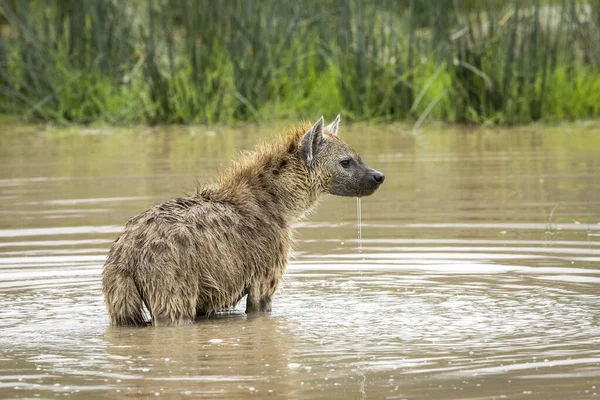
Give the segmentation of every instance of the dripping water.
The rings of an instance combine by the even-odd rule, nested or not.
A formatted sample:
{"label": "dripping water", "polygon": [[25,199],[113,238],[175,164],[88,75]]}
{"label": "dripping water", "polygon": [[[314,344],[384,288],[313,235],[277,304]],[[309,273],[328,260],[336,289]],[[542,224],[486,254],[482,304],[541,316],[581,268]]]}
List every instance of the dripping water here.
{"label": "dripping water", "polygon": [[358,254],[362,253],[362,219],[361,202],[361,198],[357,197],[357,216],[358,236]]}

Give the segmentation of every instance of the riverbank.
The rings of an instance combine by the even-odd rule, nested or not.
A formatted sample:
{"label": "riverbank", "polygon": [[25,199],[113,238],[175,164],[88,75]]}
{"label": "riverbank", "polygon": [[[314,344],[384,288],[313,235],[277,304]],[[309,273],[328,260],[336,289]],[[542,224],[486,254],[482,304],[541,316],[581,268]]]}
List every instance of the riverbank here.
{"label": "riverbank", "polygon": [[[53,136],[88,135],[106,135],[131,133],[136,134],[157,132],[174,130],[179,131],[187,130],[190,135],[198,135],[213,136],[246,131],[254,132],[267,130],[275,134],[281,132],[290,126],[298,125],[304,119],[281,119],[264,123],[240,121],[228,124],[138,124],[111,125],[100,121],[88,124],[44,122],[32,122],[13,115],[0,114],[0,135],[41,133]],[[543,132],[550,133],[576,131],[575,132],[587,131],[600,134],[600,119],[593,119],[551,122],[538,122],[508,126],[489,124],[462,124],[439,121],[428,121],[418,126],[412,121],[398,121],[390,123],[366,122],[355,122],[347,121],[342,118],[344,127],[343,131],[348,129],[355,130],[365,129],[372,130],[378,129],[398,135],[416,135],[434,132],[452,131],[475,132],[488,131],[492,132],[511,131],[515,133],[524,132]],[[313,119],[318,119],[316,114]],[[334,116],[324,116],[328,118]]]}

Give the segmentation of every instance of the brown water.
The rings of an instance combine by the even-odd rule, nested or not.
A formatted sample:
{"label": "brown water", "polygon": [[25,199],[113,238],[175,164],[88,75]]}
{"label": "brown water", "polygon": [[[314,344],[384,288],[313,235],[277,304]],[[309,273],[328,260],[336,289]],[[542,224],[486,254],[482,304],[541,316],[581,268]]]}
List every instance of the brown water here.
{"label": "brown water", "polygon": [[235,312],[193,325],[174,328],[109,328],[100,287],[100,273],[108,248],[128,218],[157,203],[178,195],[210,177],[240,149],[250,148],[263,136],[278,129],[212,130],[201,128],[140,129],[131,133],[86,129],[80,134],[0,126],[0,398],[57,396],[130,398],[171,397],[315,399],[586,399],[600,395],[600,128],[580,126],[550,129],[468,131],[430,127],[415,136],[394,127],[370,129],[366,126],[342,127],[341,135],[357,148],[369,164],[387,175],[380,192],[362,200],[362,241],[360,254],[355,199],[327,197],[311,218],[298,224],[296,252],[270,315],[245,316],[242,305]]}

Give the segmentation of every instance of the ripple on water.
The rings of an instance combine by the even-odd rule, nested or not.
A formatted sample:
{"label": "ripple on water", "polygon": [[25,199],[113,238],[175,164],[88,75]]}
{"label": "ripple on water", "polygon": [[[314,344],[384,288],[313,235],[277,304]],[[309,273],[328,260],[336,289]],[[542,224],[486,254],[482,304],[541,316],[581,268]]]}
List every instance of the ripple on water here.
{"label": "ripple on water", "polygon": [[[194,181],[198,164],[169,164],[182,157],[168,153],[139,151],[134,156],[149,154],[157,161],[131,160],[130,148],[153,149],[152,135],[120,137],[130,144],[124,147],[115,136],[97,139],[108,148],[124,149],[119,162],[106,162],[104,151],[72,151],[72,157],[90,168],[60,164],[62,159],[50,159],[38,164],[25,156],[20,164],[29,166],[20,178],[0,175],[0,397],[52,397],[62,394],[115,397],[195,396],[233,398],[267,394],[276,398],[350,398],[479,399],[529,397],[555,400],[589,398],[600,390],[600,306],[598,300],[600,250],[597,193],[597,154],[510,149],[511,141],[495,143],[502,151],[441,152],[425,148],[399,157],[384,147],[370,155],[380,161],[388,177],[380,193],[361,202],[363,228],[358,239],[354,200],[326,199],[310,222],[297,223],[299,243],[271,315],[245,316],[243,303],[232,312],[189,326],[160,329],[121,329],[109,328],[100,286],[102,266],[108,249],[128,218]],[[168,136],[198,160],[213,160],[185,135]],[[0,158],[0,173],[16,170]],[[547,218],[557,201],[562,203],[551,218]],[[52,171],[67,175],[42,177]],[[49,151],[39,157],[65,153]],[[55,141],[47,141],[44,148],[55,146]]]}

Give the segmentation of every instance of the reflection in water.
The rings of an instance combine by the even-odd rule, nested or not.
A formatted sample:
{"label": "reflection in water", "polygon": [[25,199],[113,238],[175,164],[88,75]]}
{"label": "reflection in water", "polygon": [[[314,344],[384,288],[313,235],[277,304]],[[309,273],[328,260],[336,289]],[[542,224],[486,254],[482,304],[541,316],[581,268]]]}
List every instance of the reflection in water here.
{"label": "reflection in water", "polygon": [[136,329],[108,327],[100,285],[100,275],[106,252],[128,218],[207,179],[241,149],[251,148],[263,132],[218,131],[216,136],[205,136],[201,127],[89,137],[0,132],[0,397],[100,396],[138,398],[162,396],[221,398],[337,398],[482,399],[523,397],[545,399],[588,399],[600,394],[600,200],[600,135],[594,131],[542,132],[428,130],[418,136],[404,135],[393,126],[372,130],[359,126],[342,133],[370,164],[387,174],[386,183],[375,196],[363,199],[358,216],[354,199],[328,197],[309,220],[298,223],[296,251],[271,315],[245,316],[243,308],[185,327]]}
{"label": "reflection in water", "polygon": [[291,394],[289,379],[289,361],[290,347],[294,341],[290,331],[269,315],[248,317],[238,313],[224,317],[220,317],[182,328],[148,329],[141,330],[106,328],[107,358],[111,361],[114,375],[126,382],[132,393],[148,393],[177,394],[182,392],[195,395],[221,394],[228,397],[238,395],[243,398],[250,392],[275,393],[287,399]]}

